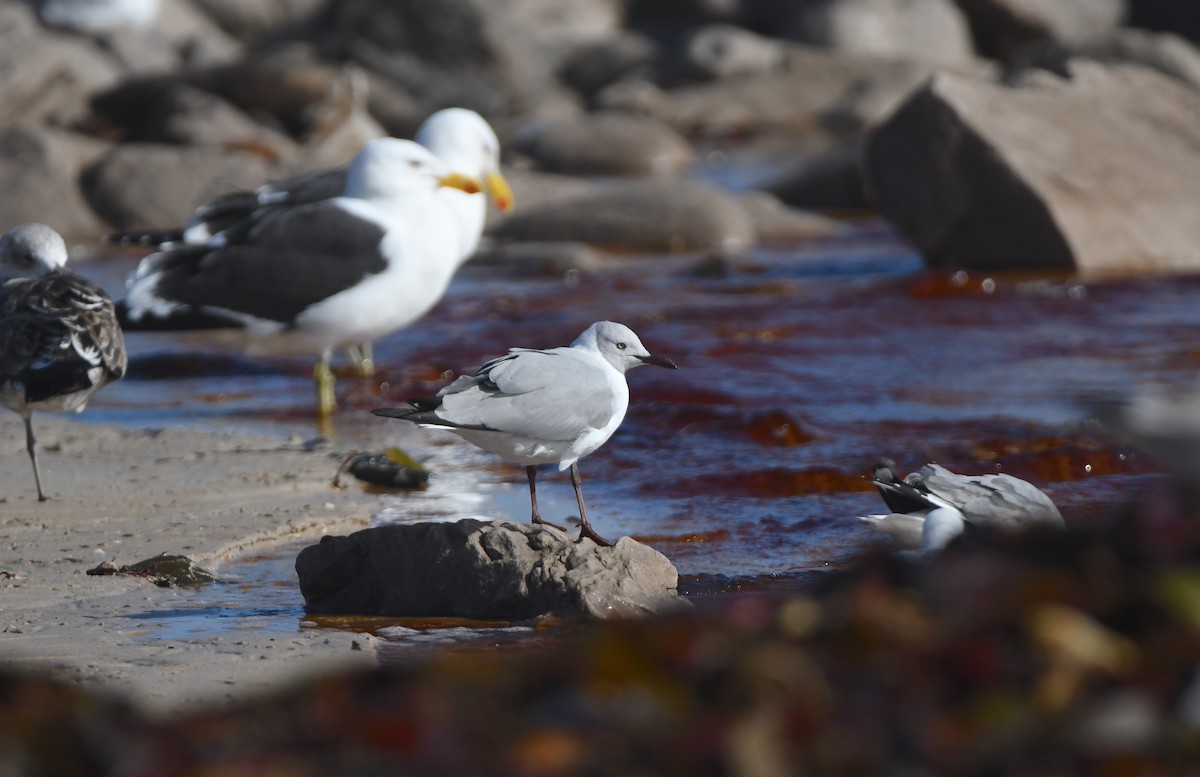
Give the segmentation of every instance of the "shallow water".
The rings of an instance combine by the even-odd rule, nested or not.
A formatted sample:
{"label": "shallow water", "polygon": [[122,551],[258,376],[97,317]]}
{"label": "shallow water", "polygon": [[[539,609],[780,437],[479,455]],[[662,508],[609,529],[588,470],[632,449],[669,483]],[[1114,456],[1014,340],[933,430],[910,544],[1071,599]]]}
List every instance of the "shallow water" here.
{"label": "shallow water", "polygon": [[[369,409],[437,390],[450,371],[470,369],[509,346],[545,347],[569,343],[591,321],[607,318],[631,324],[651,350],[671,356],[681,369],[631,371],[631,408],[623,426],[605,447],[580,463],[590,515],[602,535],[632,535],[652,543],[674,561],[692,595],[802,584],[808,576],[843,562],[874,537],[856,516],[882,507],[861,477],[879,456],[891,456],[905,471],[931,459],[962,471],[1006,471],[1032,480],[1052,494],[1070,521],[1084,521],[1118,503],[1146,482],[1153,465],[1095,434],[1082,420],[1081,397],[1126,393],[1138,384],[1191,384],[1200,354],[1192,347],[1200,279],[1189,277],[1088,281],[1061,275],[985,275],[931,271],[879,223],[866,221],[839,238],[760,251],[725,263],[690,257],[630,257],[618,261],[611,273],[547,278],[468,265],[443,301],[423,322],[376,345],[379,381],[341,379],[334,433],[346,447],[389,444],[399,423],[370,416]],[[96,397],[86,418],[139,426],[174,425],[313,437],[311,364],[303,359],[253,360],[192,335],[130,334],[131,374]],[[526,520],[529,506],[522,471],[432,430],[404,437],[409,452],[427,461],[433,473],[429,492],[389,496],[377,522],[481,515]],[[551,520],[575,514],[569,480],[549,470],[539,480],[539,500]],[[78,266],[117,294],[134,258],[118,256]],[[272,606],[265,581],[248,595],[246,611]],[[293,627],[301,615],[295,590],[281,614]],[[290,556],[277,574],[290,577]]]}

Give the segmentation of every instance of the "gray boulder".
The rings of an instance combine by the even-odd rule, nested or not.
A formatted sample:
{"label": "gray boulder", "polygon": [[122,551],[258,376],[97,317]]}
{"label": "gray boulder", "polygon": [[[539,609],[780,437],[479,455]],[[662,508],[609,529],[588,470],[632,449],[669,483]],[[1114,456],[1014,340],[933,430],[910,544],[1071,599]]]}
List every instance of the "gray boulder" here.
{"label": "gray boulder", "polygon": [[831,49],[844,55],[925,61],[946,65],[966,64],[973,60],[974,52],[970,29],[963,14],[951,0],[822,0],[805,9],[799,16],[792,35],[799,40]]}
{"label": "gray boulder", "polygon": [[652,252],[703,251],[715,250],[727,253],[739,253],[752,247],[757,240],[752,219],[734,196],[716,186],[696,181],[651,178],[598,186],[585,193],[532,205],[520,205],[492,231],[495,236],[502,239],[563,242],[578,241],[599,246]]}
{"label": "gray boulder", "polygon": [[791,208],[770,193],[752,190],[739,196],[739,202],[751,218],[759,243],[792,243],[833,236],[845,230],[841,222],[814,212]]}
{"label": "gray boulder", "polygon": [[301,27],[310,21],[325,4],[324,0],[194,0],[194,4],[207,15],[228,34],[241,41],[253,41],[269,34],[282,27]]}
{"label": "gray boulder", "polygon": [[184,223],[198,205],[222,193],[253,188],[270,179],[270,168],[264,157],[207,146],[185,147],[145,143],[128,143],[113,149],[85,171],[83,178],[84,193],[96,212],[113,227],[123,230],[151,228]]}
{"label": "gray boulder", "polygon": [[616,113],[599,113],[584,116],[532,124],[522,133],[512,148],[530,157],[541,169],[551,172],[572,175],[620,176],[627,175],[666,175],[680,173],[692,163],[692,148],[685,138],[664,122],[650,117]]}
{"label": "gray boulder", "polygon": [[434,4],[420,0],[344,0],[331,4],[320,38],[326,54],[336,60],[350,60],[393,81],[427,106],[461,105],[488,114],[523,108],[537,101],[550,84],[553,59],[538,46],[532,30],[522,26],[517,18],[506,12],[505,4],[486,0],[442,0]]}
{"label": "gray boulder", "polygon": [[785,58],[785,44],[778,40],[758,35],[748,30],[731,25],[714,24],[701,27],[690,35],[684,47],[685,66],[690,73],[702,79],[713,80],[730,77],[772,72],[782,68]]}
{"label": "gray boulder", "polygon": [[0,128],[19,122],[56,121],[66,125],[79,120],[85,116],[87,97],[94,91],[110,86],[120,78],[119,69],[113,60],[88,39],[44,30],[37,21],[30,7],[20,3],[0,3]]}
{"label": "gray boulder", "polygon": [[1122,28],[1103,40],[1077,45],[1068,45],[1056,41],[1044,40],[1021,49],[1008,64],[1008,69],[1017,74],[1028,68],[1040,68],[1063,74],[1073,58],[1086,58],[1112,65],[1127,64],[1139,65],[1153,69],[1183,82],[1196,89],[1200,89],[1200,49],[1187,40],[1173,33],[1156,33],[1130,28]]}
{"label": "gray boulder", "polygon": [[872,134],[865,154],[868,174],[879,208],[932,264],[987,269],[1026,267],[1105,272],[1197,270],[1200,264],[1200,158],[1200,94],[1157,72],[1133,67],[1107,67],[1091,62],[1074,62],[1070,80],[1037,71],[1015,87],[945,74],[936,76]]}
{"label": "gray boulder", "polygon": [[664,91],[647,82],[619,82],[597,93],[596,101],[600,108],[655,116],[686,134],[723,136],[732,133],[787,130],[791,132],[823,136],[857,133],[862,127],[828,126],[825,115],[835,111],[839,121],[851,112],[860,123],[881,118],[936,69],[930,63],[902,63],[876,58],[847,57],[808,46],[795,44],[785,47],[783,61],[776,71],[725,78]]}
{"label": "gray boulder", "polygon": [[577,543],[559,531],[529,524],[467,520],[457,522],[393,525],[366,529],[345,537],[328,536],[299,552],[295,568],[309,614],[375,614],[408,617],[461,617],[478,619],[525,620],[547,614],[587,616],[597,618],[623,618],[667,613],[689,605],[677,592],[677,571],[662,554],[627,537],[606,548],[587,540]]}
{"label": "gray boulder", "polygon": [[0,201],[0,224],[10,226],[26,222],[43,222],[51,225],[69,240],[93,239],[104,233],[105,229],[80,192],[79,177],[84,167],[105,152],[109,146],[88,137],[39,125],[17,124],[0,131],[0,190],[7,193]]}

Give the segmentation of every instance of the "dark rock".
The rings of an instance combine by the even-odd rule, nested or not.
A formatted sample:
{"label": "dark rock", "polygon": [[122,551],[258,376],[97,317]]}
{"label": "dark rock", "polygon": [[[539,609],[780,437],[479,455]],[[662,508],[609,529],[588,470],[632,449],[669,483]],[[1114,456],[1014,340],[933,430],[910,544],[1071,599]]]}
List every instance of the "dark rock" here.
{"label": "dark rock", "polygon": [[856,137],[818,153],[784,166],[764,187],[790,205],[807,208],[834,209],[853,209],[866,207],[869,203],[867,189],[863,177],[862,165],[863,143],[861,137]]}
{"label": "dark rock", "polygon": [[550,172],[572,175],[618,176],[623,175],[662,175],[679,173],[691,165],[692,151],[687,140],[669,126],[654,118],[616,113],[601,113],[569,119],[531,125],[513,147],[530,157],[543,169]]}
{"label": "dark rock", "polygon": [[202,145],[253,148],[275,161],[295,154],[295,144],[286,136],[256,122],[239,109],[216,95],[185,85],[180,85],[163,93],[141,126],[132,128],[128,140],[186,145]]}
{"label": "dark rock", "polygon": [[632,31],[622,31],[599,42],[579,47],[565,57],[559,69],[559,76],[567,85],[589,98],[601,89],[620,80],[637,75],[648,77],[653,70],[660,56],[659,46],[651,37]]}
{"label": "dark rock", "polygon": [[797,12],[815,0],[627,0],[626,18],[630,25],[655,30],[692,27],[713,23],[736,25],[764,34],[778,33]]}
{"label": "dark rock", "polygon": [[1195,14],[1195,9],[1191,4],[1178,2],[1180,0],[1136,0],[1129,4],[1127,23],[1133,26],[1150,30],[1174,33],[1194,41],[1200,41],[1200,14]]}
{"label": "dark rock", "polygon": [[1200,147],[1200,94],[1151,70],[1076,62],[1069,81],[1036,71],[1016,88],[945,74],[936,77],[872,134],[866,153],[868,175],[880,209],[932,264],[984,269],[1030,267],[1112,272],[1200,269],[1200,221],[1193,217],[1200,200],[1200,162],[1193,150]]}
{"label": "dark rock", "polygon": [[662,554],[627,537],[610,547],[598,547],[588,539],[577,544],[560,531],[528,524],[488,523],[469,519],[456,522],[394,525],[366,529],[345,537],[324,537],[319,544],[303,549],[296,559],[296,571],[309,614],[372,614],[419,617],[462,617],[478,619],[525,620],[547,614],[582,615],[598,618],[624,618],[676,611],[688,604],[677,592],[677,571]]}
{"label": "dark rock", "polygon": [[1026,44],[1046,38],[1072,44],[1079,44],[1101,40],[1115,31],[1125,14],[1126,0],[1042,0],[1035,2],[1020,0],[958,0],[959,5],[967,16],[980,53],[1002,61],[1009,58]]}
{"label": "dark rock", "polygon": [[83,136],[38,125],[17,124],[0,131],[0,190],[8,193],[0,202],[0,224],[14,225],[27,222],[43,222],[51,225],[69,240],[96,238],[107,230],[90,208],[80,191],[78,181],[83,168],[106,151],[107,145]]}
{"label": "dark rock", "polygon": [[[209,69],[192,77],[190,82],[227,100],[247,113],[261,119],[273,119],[279,127],[295,138],[303,139],[319,130],[323,105],[353,93],[358,87],[353,84],[352,71],[320,61],[310,47],[299,45],[273,50],[268,54]],[[366,89],[365,81],[361,88]]]}
{"label": "dark rock", "polygon": [[627,17],[630,24],[637,26],[690,26],[713,22],[730,23],[740,23],[744,10],[744,0],[630,0],[627,4]]}
{"label": "dark rock", "polygon": [[183,224],[198,205],[228,191],[251,189],[270,179],[270,168],[263,157],[211,147],[180,147],[160,144],[130,143],[115,148],[88,169],[83,176],[84,193],[96,212],[114,228],[122,230],[151,228],[165,224]]}
{"label": "dark rock", "polygon": [[920,60],[949,66],[970,63],[974,56],[970,30],[964,16],[951,0],[824,0],[806,8],[798,17],[790,36],[807,43],[824,47],[846,56]]}
{"label": "dark rock", "polygon": [[1122,28],[1103,40],[1077,45],[1070,45],[1047,39],[1029,45],[1019,50],[1006,65],[1012,77],[1030,68],[1041,68],[1064,76],[1069,73],[1069,64],[1072,59],[1083,57],[1109,64],[1132,64],[1147,67],[1174,78],[1194,88],[1200,89],[1200,50],[1186,39],[1171,33],[1156,33],[1130,28]]}
{"label": "dark rock", "polygon": [[694,251],[717,250],[736,254],[753,246],[755,239],[753,222],[734,196],[717,187],[698,181],[647,179],[599,186],[590,192],[529,206],[520,206],[493,230],[494,236],[516,240],[539,241],[579,241],[600,246],[650,251]]}

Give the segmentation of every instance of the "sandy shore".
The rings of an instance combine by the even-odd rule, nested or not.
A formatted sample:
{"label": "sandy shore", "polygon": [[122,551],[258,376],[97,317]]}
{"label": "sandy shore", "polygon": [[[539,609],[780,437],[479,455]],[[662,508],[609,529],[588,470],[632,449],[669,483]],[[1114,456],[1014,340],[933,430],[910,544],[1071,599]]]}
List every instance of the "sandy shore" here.
{"label": "sandy shore", "polygon": [[51,502],[37,502],[20,419],[6,412],[0,424],[0,667],[31,667],[122,694],[151,710],[167,710],[243,697],[302,674],[376,661],[370,636],[325,630],[305,630],[276,634],[228,634],[188,640],[156,639],[133,614],[172,609],[184,601],[180,591],[128,576],[88,576],[85,572],[105,560],[126,565],[164,552],[184,554],[220,574],[221,564],[249,549],[364,528],[385,497],[358,488],[334,489],[330,482],[344,453],[336,445],[308,451],[300,441],[185,430],[129,430],[43,415],[35,417],[44,480]]}

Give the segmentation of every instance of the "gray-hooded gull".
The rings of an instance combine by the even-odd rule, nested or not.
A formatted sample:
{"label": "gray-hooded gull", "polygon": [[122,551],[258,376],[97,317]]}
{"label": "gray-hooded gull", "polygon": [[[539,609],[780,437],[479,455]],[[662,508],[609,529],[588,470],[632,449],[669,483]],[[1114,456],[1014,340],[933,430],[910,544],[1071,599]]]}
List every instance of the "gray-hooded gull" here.
{"label": "gray-hooded gull", "polygon": [[959,475],[931,462],[901,480],[897,480],[891,461],[883,460],[874,467],[872,481],[892,513],[863,516],[863,520],[894,537],[903,548],[925,555],[938,551],[964,531],[965,523],[1000,531],[1020,531],[1035,527],[1066,528],[1058,509],[1047,495],[1030,483],[1007,474]]}
{"label": "gray-hooded gull", "polygon": [[[502,212],[513,207],[512,191],[500,171],[500,143],[491,126],[476,112],[462,108],[447,108],[430,115],[418,128],[414,140],[429,150],[452,172],[477,179],[487,197],[475,196],[451,187],[439,189],[437,196],[450,208],[456,223],[457,261],[460,265],[473,256],[479,244],[485,224],[489,197]],[[183,228],[165,230],[118,233],[108,237],[110,242],[169,248],[183,243],[195,245],[208,243],[214,236],[262,218],[268,212],[331,199],[340,196],[345,190],[348,169],[343,167],[313,171],[264,185],[254,190],[227,194],[201,205]],[[353,345],[351,350],[362,374],[367,377],[373,370],[370,342]]]}
{"label": "gray-hooded gull", "polygon": [[314,354],[318,359],[314,370],[320,414],[327,415],[336,408],[329,360],[333,349],[378,339],[419,319],[440,300],[459,264],[461,241],[455,209],[437,194],[443,186],[476,193],[481,190],[477,179],[450,172],[432,152],[411,141],[383,137],[367,143],[350,167],[343,194],[333,199],[261,211],[197,244],[179,244],[144,258],[128,282],[126,296],[118,310],[127,329],[148,330],[222,329],[231,332],[250,354]]}
{"label": "gray-hooded gull", "polygon": [[23,417],[26,433],[26,447],[32,464],[39,501],[47,500],[41,484],[32,419],[33,411],[82,411],[91,395],[106,384],[121,378],[126,371],[126,352],[111,300],[100,288],[65,268],[67,249],[61,236],[49,226],[34,223],[17,226],[0,238],[0,402]]}
{"label": "gray-hooded gull", "polygon": [[593,530],[587,516],[581,488],[578,460],[602,446],[622,423],[630,398],[624,373],[645,363],[673,369],[677,366],[668,358],[652,355],[629,327],[615,322],[603,321],[592,324],[569,346],[543,350],[514,348],[506,355],[484,363],[474,374],[461,376],[438,392],[437,397],[411,398],[409,407],[375,409],[374,414],[410,421],[426,427],[444,428],[509,462],[524,465],[528,479],[533,523],[551,525],[541,518],[537,504],[535,483],[538,465],[556,464],[560,471],[570,468],[581,521],[580,537],[587,537],[601,545],[610,544]]}

